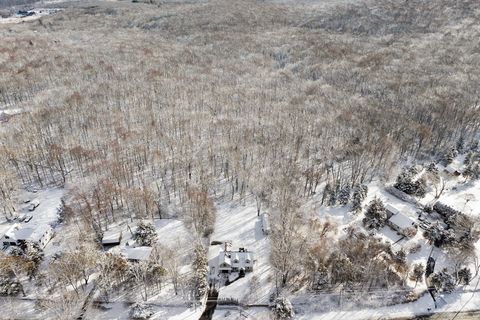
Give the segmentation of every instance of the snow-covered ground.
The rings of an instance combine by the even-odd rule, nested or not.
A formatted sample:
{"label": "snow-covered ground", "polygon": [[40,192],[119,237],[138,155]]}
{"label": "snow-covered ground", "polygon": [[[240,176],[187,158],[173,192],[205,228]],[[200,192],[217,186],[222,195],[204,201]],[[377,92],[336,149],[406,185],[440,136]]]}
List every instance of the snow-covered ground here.
{"label": "snow-covered ground", "polygon": [[[17,212],[16,211],[17,216],[32,216],[29,222],[20,222],[14,221],[10,222],[4,221],[0,223],[0,239],[10,227],[16,223],[20,223],[21,227],[26,227],[35,228],[41,225],[54,225],[58,219],[58,211],[61,205],[61,200],[66,191],[62,188],[48,188],[32,192],[23,190],[18,197],[19,198],[16,206]],[[39,204],[34,210],[30,211],[30,207],[34,201]]]}
{"label": "snow-covered ground", "polygon": [[[261,217],[257,216],[255,203],[249,202],[245,205],[234,202],[216,203],[217,214],[214,232],[211,237],[212,242],[232,241],[232,249],[245,248],[254,253],[254,265],[253,272],[247,272],[245,276],[226,286],[218,279],[218,255],[221,245],[210,245],[208,255],[210,271],[209,280],[219,286],[220,299],[233,298],[246,305],[267,304],[274,286],[273,271],[269,261],[270,251],[269,237],[262,232]],[[338,319],[377,319],[383,316],[407,317],[430,312],[448,312],[462,310],[476,310],[480,304],[478,281],[480,277],[473,278],[472,285],[458,288],[454,293],[442,295],[440,299],[440,307],[435,310],[431,297],[426,293],[418,300],[412,303],[366,309],[362,309],[351,305],[340,306],[334,303],[327,303],[319,308],[319,300],[307,292],[294,293],[292,300],[298,319],[317,319],[321,320]],[[452,261],[443,250],[431,246],[423,236],[423,230],[419,229],[415,236],[409,239],[403,237],[386,225],[374,234],[392,244],[395,251],[403,249],[407,252],[408,264],[421,263],[425,264],[430,253],[436,260],[436,271],[446,267],[452,271]],[[33,192],[23,191],[18,197],[18,214],[32,214],[32,219],[23,225],[30,226],[45,224],[54,224],[57,220],[58,208],[66,191],[61,188],[48,188]],[[441,196],[440,201],[468,214],[477,216],[480,205],[480,182],[466,182],[463,178],[441,173],[447,183],[445,191]],[[154,223],[158,236],[158,243],[162,246],[175,250],[184,258],[181,270],[187,274],[190,270],[188,258],[195,239],[181,220],[172,219],[154,219]],[[150,296],[148,302],[155,313],[152,319],[198,319],[203,309],[199,306],[188,307],[182,295],[174,295],[172,284],[166,283],[160,293]],[[350,206],[329,207],[320,205],[321,194],[318,194],[301,207],[305,213],[309,212],[319,217],[328,218],[336,222],[339,230],[337,237],[344,235],[344,230],[350,226],[362,227],[363,214],[353,215],[350,211]],[[390,204],[412,219],[417,221],[420,208],[414,204],[403,201],[386,191],[384,182],[374,181],[368,185],[368,193],[364,203],[365,208],[373,198],[380,198],[384,204]],[[129,304],[133,299],[127,293],[123,293],[112,299],[111,303],[104,305],[105,310],[92,310],[92,319],[129,319]],[[234,319],[241,317],[248,319],[269,319],[270,309],[263,307],[239,308],[232,306],[219,306],[214,315],[214,319]],[[58,225],[56,232],[61,231],[45,249],[47,261],[54,253],[66,250],[73,244],[71,233],[75,226]],[[128,244],[133,245],[131,230],[134,230],[135,223],[110,225],[109,232],[122,231],[121,245],[111,250],[121,252]],[[418,293],[427,289],[423,280],[416,284],[408,279],[406,283]],[[433,197],[433,190],[429,190],[427,196],[420,200],[420,205],[428,203]],[[33,211],[29,211],[27,200],[31,202],[38,200],[39,206]],[[13,224],[6,222],[0,223],[1,235]],[[9,308],[17,303],[7,299],[0,304],[5,308]],[[35,298],[35,291],[27,287],[27,298]],[[410,248],[420,245],[420,249],[414,253],[409,253]],[[33,306],[32,301],[17,301],[23,304]],[[480,243],[477,243],[477,251],[480,255]],[[303,294],[306,298],[301,302]]]}
{"label": "snow-covered ground", "polygon": [[[181,262],[180,271],[185,274],[190,272],[190,262],[187,257],[191,252],[194,241],[194,237],[185,226],[183,222],[175,219],[155,219],[154,224],[157,234],[158,244],[162,247],[174,250],[181,258]],[[203,307],[198,305],[189,307],[181,294],[175,295],[173,285],[169,282],[164,283],[160,292],[149,297],[146,303],[150,305],[154,314],[151,319],[182,319],[189,320],[198,319],[203,311]],[[124,292],[111,299],[111,303],[104,304],[105,311],[93,310],[91,316],[95,319],[130,319],[129,314],[129,304],[135,300],[141,301],[141,298],[136,299],[128,292]],[[122,231],[122,239],[120,245],[110,249],[111,252],[122,253],[130,246],[135,245],[130,230],[135,231],[135,223],[117,225],[109,227],[109,232]]]}
{"label": "snow-covered ground", "polygon": [[[198,320],[203,312],[203,308],[199,307],[195,308],[196,307],[189,308],[185,306],[168,306],[167,304],[159,305],[151,304],[151,310],[155,313],[148,319],[155,320],[162,320],[166,319],[171,320]],[[93,319],[100,320],[106,320],[117,319],[115,320],[131,319],[129,312],[129,307],[122,302],[112,303],[104,306],[108,309],[103,311],[95,310],[89,314]]]}
{"label": "snow-covered ground", "polygon": [[440,198],[441,202],[454,208],[455,209],[472,216],[480,216],[480,182],[479,180],[471,182],[465,183],[461,182],[453,187],[457,189],[450,192],[448,192]]}
{"label": "snow-covered ground", "polygon": [[240,319],[261,320],[268,320],[272,319],[272,316],[270,310],[266,308],[253,307],[246,309],[228,306],[218,306],[214,314],[212,320]]}
{"label": "snow-covered ground", "polygon": [[333,310],[328,312],[320,313],[310,312],[306,309],[300,310],[302,312],[297,314],[297,319],[302,320],[338,320],[342,319],[369,320],[373,320],[403,317],[414,317],[420,315],[429,314],[433,312],[438,313],[460,311],[478,310],[480,303],[480,292],[456,292],[449,295],[446,295],[441,298],[440,307],[435,310],[431,297],[427,294],[423,295],[420,299],[412,303],[403,304],[373,309],[343,310]]}
{"label": "snow-covered ground", "polygon": [[36,14],[34,14],[29,16],[25,16],[17,14],[15,14],[9,17],[5,18],[0,18],[0,24],[4,24],[19,23],[31,21],[36,20],[44,16],[48,15],[53,14],[59,11],[61,9],[53,9],[37,8],[39,9],[30,10]]}
{"label": "snow-covered ground", "polygon": [[[227,286],[220,286],[219,298],[233,298],[245,303],[266,304],[268,301],[269,294],[273,286],[272,281],[272,271],[269,263],[270,249],[268,237],[264,235],[261,229],[261,218],[257,216],[256,206],[253,203],[245,206],[237,204],[234,205],[226,204],[217,205],[217,216],[215,226],[215,230],[211,238],[212,241],[232,241],[232,248],[235,250],[241,247],[245,248],[254,253],[254,261],[253,272],[247,272],[245,277],[238,280]],[[209,247],[209,263],[210,269],[218,270],[218,255],[221,245],[215,245]],[[253,293],[251,287],[252,277],[257,277],[259,284],[258,288]],[[210,279],[215,278],[216,272],[209,275]]]}
{"label": "snow-covered ground", "polygon": [[[479,283],[480,277],[476,277],[469,286],[460,287],[451,294],[444,294],[440,296],[439,308],[435,310],[433,301],[429,294],[425,294],[418,300],[411,303],[365,309],[356,308],[351,305],[343,306],[326,304],[320,307],[310,299],[306,299],[301,303],[296,305],[297,319],[317,319],[321,320],[340,319],[378,319],[386,316],[393,317],[412,317],[416,315],[432,312],[446,312],[474,310],[478,310],[480,303]],[[389,227],[385,226],[373,234],[392,244],[393,251],[404,249],[407,253],[407,260],[409,267],[418,262],[425,265],[430,254],[436,261],[435,271],[439,271],[446,267],[452,273],[454,263],[444,250],[433,247],[423,236],[423,230],[419,227],[417,234],[411,238],[405,238]],[[440,174],[447,184],[445,190],[440,198],[441,202],[472,216],[480,216],[480,181],[466,183],[464,177],[459,177],[443,172],[444,167],[440,166]],[[419,206],[404,201],[387,192],[384,182],[374,181],[368,185],[368,195],[364,202],[364,207],[368,206],[369,202],[375,198],[381,199],[384,204],[390,204],[419,224],[418,213],[422,211],[421,206],[431,202],[434,197],[434,189],[429,190],[425,198],[419,200]],[[356,226],[362,228],[362,222],[363,214],[356,216],[349,213],[350,206],[340,207],[332,207],[320,206],[320,194],[309,203],[304,206],[306,211],[313,209],[319,217],[332,219],[338,224],[340,233],[336,236],[341,237],[348,226]],[[421,281],[417,283],[408,279],[406,284],[417,292],[423,292],[426,288],[425,282]],[[411,248],[419,245],[420,249],[413,253],[408,253]],[[480,241],[476,244],[477,256],[480,256]],[[460,156],[455,159],[459,164],[463,161]]]}
{"label": "snow-covered ground", "polygon": [[[58,217],[58,211],[61,205],[61,200],[65,193],[65,189],[61,188],[50,188],[46,189],[43,189],[36,192],[26,192],[22,195],[22,199],[31,201],[38,200],[39,204],[35,210],[31,212],[32,218],[30,222],[26,223],[27,225],[32,226],[43,224],[53,224],[57,221]],[[23,205],[21,212],[28,213],[28,209],[29,203]]]}

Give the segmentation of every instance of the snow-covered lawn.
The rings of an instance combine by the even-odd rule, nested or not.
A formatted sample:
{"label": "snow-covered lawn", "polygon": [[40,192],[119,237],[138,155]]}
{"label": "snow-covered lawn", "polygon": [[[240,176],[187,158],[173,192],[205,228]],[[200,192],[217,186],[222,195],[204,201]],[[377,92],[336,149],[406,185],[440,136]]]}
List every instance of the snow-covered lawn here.
{"label": "snow-covered lawn", "polygon": [[456,190],[448,190],[445,194],[441,196],[440,201],[444,204],[448,205],[466,214],[473,216],[480,216],[480,180],[466,183],[460,183],[455,186]]}
{"label": "snow-covered lawn", "polygon": [[[203,308],[188,308],[185,306],[175,306],[155,305],[151,305],[151,310],[155,313],[148,319],[155,320],[198,320],[203,312]],[[112,303],[104,305],[107,308],[104,312],[96,310],[90,311],[89,316],[97,320],[107,320],[114,319],[118,320],[123,319],[131,319],[130,314],[130,307],[121,301],[117,303]]]}
{"label": "snow-covered lawn", "polygon": [[[183,222],[175,219],[155,219],[153,222],[157,235],[158,244],[170,248],[177,248],[181,250],[181,254],[187,254],[190,248],[188,244],[193,242],[194,239],[191,233],[188,231]],[[132,238],[132,232],[134,232],[136,227],[136,222],[125,222],[110,225],[107,232],[110,234],[119,233],[123,234],[119,245],[110,249],[114,252],[118,252],[127,247],[134,245],[134,241]],[[150,224],[151,220],[144,220]]]}
{"label": "snow-covered lawn", "polygon": [[40,190],[35,193],[31,192],[26,192],[22,195],[22,199],[31,201],[38,200],[39,204],[35,210],[30,213],[28,209],[29,203],[23,204],[20,212],[32,215],[32,219],[27,223],[24,224],[30,226],[35,226],[43,224],[53,224],[57,221],[58,217],[58,210],[61,205],[61,200],[65,193],[65,189],[61,188],[49,188]]}
{"label": "snow-covered lawn", "polygon": [[[245,277],[238,280],[227,286],[220,287],[220,293],[219,298],[232,298],[237,299],[241,302],[257,304],[263,304],[268,302],[269,294],[273,286],[272,281],[272,271],[269,261],[270,249],[268,237],[264,235],[261,229],[261,217],[258,217],[255,205],[251,204],[246,206],[240,205],[221,204],[223,205],[217,205],[217,214],[214,233],[211,237],[211,241],[221,241],[232,240],[232,249],[244,248],[254,253],[254,261],[253,272],[247,272]],[[221,245],[215,245],[209,247],[209,266],[218,270],[218,255]],[[252,293],[251,282],[253,276],[258,278],[259,284],[258,288]]]}
{"label": "snow-covered lawn", "polygon": [[238,308],[229,306],[218,306],[214,314],[212,320],[227,320],[240,319],[263,320],[268,320],[272,319],[272,316],[270,310],[266,308],[254,307],[249,308],[245,310],[245,309]]}
{"label": "snow-covered lawn", "polygon": [[460,292],[462,291],[443,296],[440,300],[441,306],[435,309],[431,297],[427,294],[423,295],[420,299],[412,303],[402,304],[372,309],[362,309],[345,311],[336,309],[328,312],[322,313],[309,312],[308,310],[304,309],[296,315],[298,320],[328,320],[351,319],[360,320],[381,319],[401,317],[412,317],[433,312],[447,312],[477,310],[480,303],[480,292]]}

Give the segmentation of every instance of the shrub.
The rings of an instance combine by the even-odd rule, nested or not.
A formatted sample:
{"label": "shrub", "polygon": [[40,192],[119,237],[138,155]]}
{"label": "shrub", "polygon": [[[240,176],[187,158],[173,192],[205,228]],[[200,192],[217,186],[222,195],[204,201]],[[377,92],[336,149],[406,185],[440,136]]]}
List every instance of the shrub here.
{"label": "shrub", "polygon": [[294,312],[293,307],[291,303],[287,298],[283,297],[278,297],[275,301],[275,302],[273,310],[275,317],[275,319],[292,319],[294,316]]}
{"label": "shrub", "polygon": [[130,316],[132,319],[136,319],[140,320],[149,319],[153,314],[151,307],[141,303],[136,303],[131,307],[130,312]]}

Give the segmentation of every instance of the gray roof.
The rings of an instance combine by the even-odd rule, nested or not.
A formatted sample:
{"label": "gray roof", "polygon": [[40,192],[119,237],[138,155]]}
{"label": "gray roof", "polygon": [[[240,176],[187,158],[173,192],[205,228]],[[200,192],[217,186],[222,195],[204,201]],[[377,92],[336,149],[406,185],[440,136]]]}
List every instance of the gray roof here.
{"label": "gray roof", "polygon": [[141,247],[129,248],[124,249],[123,252],[122,252],[126,259],[131,260],[140,261],[144,261],[148,260],[152,251],[152,247],[142,246]]}
{"label": "gray roof", "polygon": [[23,229],[20,225],[16,224],[4,235],[11,239],[15,241],[21,240],[19,241],[30,241],[39,242],[46,233],[53,229],[49,225],[45,224],[40,225],[34,228],[30,227],[23,227]]}
{"label": "gray roof", "polygon": [[452,163],[448,165],[445,169],[446,171],[450,173],[461,172],[462,168],[460,164]]}
{"label": "gray roof", "polygon": [[402,229],[408,228],[414,226],[415,224],[414,220],[413,220],[407,216],[401,213],[396,213],[398,214],[394,214],[389,220],[392,224],[396,225]]}
{"label": "gray roof", "polygon": [[242,251],[233,251],[227,252],[220,250],[218,258],[219,268],[221,269],[226,267],[219,266],[223,263],[227,264],[230,267],[235,267],[239,268],[253,266],[253,252],[249,251],[244,252]]}
{"label": "gray roof", "polygon": [[109,232],[105,232],[102,238],[102,244],[110,244],[119,243],[121,239],[122,235],[122,232],[120,231],[107,231]]}
{"label": "gray roof", "polygon": [[387,204],[385,207],[385,209],[395,215],[398,214],[400,214],[400,210],[390,204]]}

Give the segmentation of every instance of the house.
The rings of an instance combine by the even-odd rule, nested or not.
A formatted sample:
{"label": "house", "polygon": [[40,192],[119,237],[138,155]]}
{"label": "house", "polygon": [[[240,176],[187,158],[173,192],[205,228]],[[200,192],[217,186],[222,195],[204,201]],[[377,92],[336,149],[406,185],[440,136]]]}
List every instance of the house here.
{"label": "house", "polygon": [[138,247],[134,247],[128,248],[123,249],[121,253],[129,262],[133,262],[135,263],[149,260],[152,252],[152,248],[147,246],[142,246]]}
{"label": "house", "polygon": [[460,176],[462,173],[462,166],[458,163],[452,162],[454,163],[452,163],[445,167],[444,171],[449,174],[453,176]]}
{"label": "house", "polygon": [[218,260],[219,266],[218,268],[219,272],[224,273],[228,273],[232,271],[232,268],[231,257],[229,253],[225,251],[221,250],[220,251],[218,256]]}
{"label": "house", "polygon": [[253,252],[249,251],[244,248],[240,248],[235,251],[233,250],[227,251],[220,249],[218,257],[218,269],[220,273],[245,272],[252,272],[254,263],[253,258]]}
{"label": "house", "polygon": [[263,213],[262,216],[261,220],[262,224],[262,232],[266,235],[268,235],[270,232],[270,226],[269,215],[267,213]]}
{"label": "house", "polygon": [[122,237],[122,231],[109,231],[105,232],[102,238],[102,246],[106,249],[110,248],[114,246],[120,245]]}
{"label": "house", "polygon": [[18,246],[25,242],[31,242],[36,243],[42,248],[44,248],[54,235],[53,229],[47,224],[41,225],[34,227],[23,227],[19,224],[15,224],[7,231],[2,240],[4,247],[14,246]]}
{"label": "house", "polygon": [[405,236],[410,238],[411,237],[415,236],[417,232],[417,226],[414,220],[413,220],[404,214],[400,212],[397,213],[392,215],[387,221],[387,225],[391,227],[392,229]]}
{"label": "house", "polygon": [[400,210],[393,206],[389,204],[386,204],[385,207],[385,209],[387,213],[388,218],[389,218],[397,214],[401,213]]}

